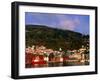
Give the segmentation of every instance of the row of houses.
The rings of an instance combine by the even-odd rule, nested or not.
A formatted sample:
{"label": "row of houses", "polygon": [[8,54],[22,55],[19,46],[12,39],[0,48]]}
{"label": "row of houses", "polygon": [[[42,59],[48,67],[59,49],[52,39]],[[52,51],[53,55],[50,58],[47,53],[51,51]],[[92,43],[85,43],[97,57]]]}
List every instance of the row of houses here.
{"label": "row of houses", "polygon": [[[27,61],[25,63],[30,65],[33,64],[33,65],[36,64],[45,64],[49,62],[58,62],[69,61],[73,61],[73,59],[77,61],[78,59],[80,62],[84,62],[85,58],[85,56],[84,51],[88,50],[86,48],[82,46],[83,47],[78,50],[67,50],[67,53],[64,52],[64,50],[63,52],[61,48],[59,48],[59,51],[54,50],[52,49],[48,49],[44,46],[37,46],[33,45],[32,47],[27,47],[25,51],[26,56],[25,54],[26,57],[25,61]],[[72,54],[67,54],[70,53]]]}

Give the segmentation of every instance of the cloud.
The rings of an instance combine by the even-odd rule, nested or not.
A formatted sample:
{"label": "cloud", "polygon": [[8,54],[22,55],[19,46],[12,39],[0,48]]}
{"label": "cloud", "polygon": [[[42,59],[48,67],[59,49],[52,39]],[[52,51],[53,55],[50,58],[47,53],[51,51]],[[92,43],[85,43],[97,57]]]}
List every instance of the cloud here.
{"label": "cloud", "polygon": [[60,26],[63,28],[61,29],[66,29],[73,30],[78,26],[79,22],[75,20],[63,20],[65,21],[60,21]]}
{"label": "cloud", "polygon": [[58,20],[59,18],[59,23],[58,23],[61,28],[63,29],[74,30],[80,23],[79,19],[74,17],[70,17],[69,19],[69,16],[61,15],[57,16]]}

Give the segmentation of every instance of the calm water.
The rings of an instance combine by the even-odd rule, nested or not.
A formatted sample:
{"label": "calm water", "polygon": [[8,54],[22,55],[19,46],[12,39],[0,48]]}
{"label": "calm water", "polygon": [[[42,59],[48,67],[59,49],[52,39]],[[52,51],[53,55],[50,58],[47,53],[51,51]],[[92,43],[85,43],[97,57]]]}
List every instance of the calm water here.
{"label": "calm water", "polygon": [[89,65],[89,62],[83,62],[85,63],[77,62],[49,62],[51,63],[42,64],[38,64],[30,65],[26,65],[26,68],[30,68],[43,67],[55,67],[68,66],[78,66],[85,65]]}

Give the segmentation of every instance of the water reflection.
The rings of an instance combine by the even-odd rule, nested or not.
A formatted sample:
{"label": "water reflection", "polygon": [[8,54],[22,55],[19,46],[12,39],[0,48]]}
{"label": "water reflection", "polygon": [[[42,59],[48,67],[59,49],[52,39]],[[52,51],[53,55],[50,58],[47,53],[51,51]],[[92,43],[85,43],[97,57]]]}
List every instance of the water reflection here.
{"label": "water reflection", "polygon": [[85,65],[89,65],[89,62],[85,61],[84,63],[80,62],[49,62],[45,64],[33,64],[35,65],[31,64],[27,64],[26,67],[26,68],[30,68],[41,67],[55,67],[68,66],[76,66]]}

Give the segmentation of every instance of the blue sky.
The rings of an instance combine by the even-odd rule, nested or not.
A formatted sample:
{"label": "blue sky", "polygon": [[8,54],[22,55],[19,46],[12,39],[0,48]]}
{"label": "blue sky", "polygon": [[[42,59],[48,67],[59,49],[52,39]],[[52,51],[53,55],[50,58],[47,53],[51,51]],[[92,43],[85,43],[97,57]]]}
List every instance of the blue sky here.
{"label": "blue sky", "polygon": [[29,12],[25,12],[25,25],[45,25],[53,28],[57,28],[65,30],[69,30],[77,32],[79,32],[86,35],[89,34],[89,16],[87,15],[80,15],[76,14],[78,15],[70,14],[60,14],[46,13],[39,13]]}

